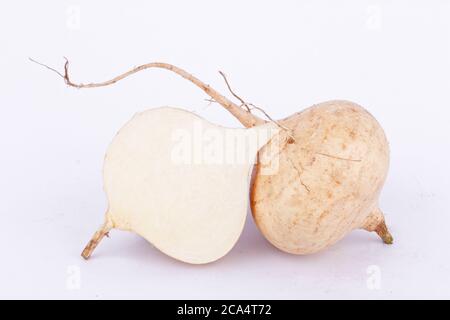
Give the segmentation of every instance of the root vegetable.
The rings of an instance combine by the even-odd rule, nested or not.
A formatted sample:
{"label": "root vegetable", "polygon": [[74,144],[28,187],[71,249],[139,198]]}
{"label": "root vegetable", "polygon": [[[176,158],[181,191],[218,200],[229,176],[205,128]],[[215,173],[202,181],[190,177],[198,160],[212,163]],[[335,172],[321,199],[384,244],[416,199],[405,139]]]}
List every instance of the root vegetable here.
{"label": "root vegetable", "polygon": [[147,111],[137,114],[119,131],[107,151],[104,164],[104,186],[109,205],[104,224],[94,236],[81,255],[87,259],[103,237],[113,228],[137,233],[167,255],[187,263],[200,264],[214,261],[225,255],[236,243],[242,231],[246,216],[248,205],[249,172],[253,164],[258,150],[276,131],[265,125],[247,129],[229,129],[214,125],[187,111],[167,107]]}
{"label": "root vegetable", "polygon": [[[387,174],[389,162],[389,148],[383,130],[374,118],[365,110],[356,104],[345,101],[329,101],[312,107],[280,122],[291,129],[296,142],[287,145],[276,160],[279,164],[279,170],[273,175],[263,175],[264,165],[271,165],[270,161],[266,164],[257,164],[255,179],[252,186],[251,201],[253,216],[260,230],[272,244],[284,251],[295,254],[309,254],[325,249],[338,241],[351,231],[360,228],[378,233],[385,243],[391,244],[393,240],[387,229],[382,212],[379,208],[378,199]],[[260,155],[264,155],[271,142],[260,150]]]}
{"label": "root vegetable", "polygon": [[[352,230],[360,228],[377,233],[385,243],[391,244],[393,239],[387,228],[384,217],[378,205],[378,198],[387,174],[389,162],[389,147],[383,130],[376,120],[363,108],[354,103],[346,101],[330,101],[316,105],[277,122],[278,126],[287,130],[280,131],[280,139],[284,135],[289,143],[284,143],[279,153],[273,154],[272,141],[260,150],[258,157],[267,161],[257,164],[255,178],[251,187],[251,205],[254,218],[259,228],[267,239],[274,245],[284,251],[296,254],[308,254],[320,251],[337,242]],[[65,72],[62,76],[68,85],[79,88],[91,88],[109,85],[141,70],[149,68],[161,68],[173,71],[196,85],[236,117],[244,126],[250,128],[267,122],[251,113],[251,109],[263,110],[246,103],[233,92],[231,93],[241,102],[241,106],[235,104],[213,89],[182,69],[163,63],[151,63],[140,66],[109,81],[84,85],[73,83],[68,77],[68,62],[66,62]],[[278,171],[269,170],[269,175],[265,174],[266,167],[273,167],[275,161],[278,166]]]}

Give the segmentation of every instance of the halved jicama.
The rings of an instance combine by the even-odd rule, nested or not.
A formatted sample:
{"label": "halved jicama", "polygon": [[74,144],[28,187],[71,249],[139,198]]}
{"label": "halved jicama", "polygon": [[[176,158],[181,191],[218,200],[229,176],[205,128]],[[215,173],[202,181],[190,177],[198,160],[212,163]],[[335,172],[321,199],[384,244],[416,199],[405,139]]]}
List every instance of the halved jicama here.
{"label": "halved jicama", "polygon": [[135,115],[119,132],[111,144],[106,154],[104,166],[104,184],[109,204],[104,224],[94,236],[81,255],[87,259],[103,237],[113,228],[134,232],[143,237],[164,253],[176,259],[193,264],[209,263],[223,257],[236,243],[243,229],[248,207],[248,193],[251,169],[258,151],[264,145],[278,132],[273,125],[268,124],[248,129],[233,129],[216,126],[189,112],[180,109],[164,107],[150,110]]}
{"label": "halved jicama", "polygon": [[[237,118],[245,127],[250,128],[267,125],[266,121],[251,113],[253,109],[263,113],[266,118],[283,130],[283,134],[279,134],[276,139],[271,139],[258,153],[259,160],[255,170],[255,177],[251,189],[253,215],[260,230],[269,241],[281,250],[295,254],[311,254],[325,249],[337,242],[352,230],[360,228],[377,233],[386,244],[393,244],[393,238],[387,227],[384,216],[377,203],[389,168],[389,146],[382,127],[368,111],[356,104],[348,101],[330,101],[318,104],[279,121],[275,121],[260,107],[247,103],[232,90],[224,74],[221,73],[230,92],[241,104],[236,104],[191,74],[171,64],[156,62],[140,65],[107,81],[86,84],[72,82],[69,76],[69,62],[66,58],[63,73],[37,62],[60,75],[68,86],[79,88],[97,88],[111,85],[140,71],[152,68],[166,69],[186,79],[198,87]],[[111,226],[108,218],[105,225],[96,235],[83,254],[86,258]]]}

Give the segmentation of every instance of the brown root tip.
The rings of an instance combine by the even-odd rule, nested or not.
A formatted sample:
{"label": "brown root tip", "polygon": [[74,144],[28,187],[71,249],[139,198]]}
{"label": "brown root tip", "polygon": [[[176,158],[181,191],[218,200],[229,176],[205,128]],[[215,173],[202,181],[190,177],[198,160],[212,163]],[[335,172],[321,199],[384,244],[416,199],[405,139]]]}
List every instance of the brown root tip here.
{"label": "brown root tip", "polygon": [[85,260],[88,260],[98,245],[105,236],[109,236],[109,232],[111,228],[108,223],[105,223],[94,235],[82,252],[81,255]]}
{"label": "brown root tip", "polygon": [[390,233],[386,225],[385,221],[382,221],[377,227],[374,231],[378,234],[385,244],[392,245],[394,241],[393,237]]}

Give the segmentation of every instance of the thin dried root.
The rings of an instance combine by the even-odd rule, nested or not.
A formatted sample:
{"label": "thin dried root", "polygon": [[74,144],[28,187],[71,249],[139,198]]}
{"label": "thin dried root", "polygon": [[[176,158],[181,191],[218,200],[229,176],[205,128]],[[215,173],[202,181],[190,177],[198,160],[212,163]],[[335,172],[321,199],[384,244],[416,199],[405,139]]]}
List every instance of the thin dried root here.
{"label": "thin dried root", "polygon": [[109,238],[109,232],[112,228],[109,222],[106,222],[105,224],[101,226],[99,230],[96,232],[83,251],[81,255],[84,259],[88,260],[98,245],[105,236]]}
{"label": "thin dried root", "polygon": [[378,234],[385,244],[387,244],[392,245],[394,241],[393,237],[390,233],[388,229],[384,220],[375,228],[377,229],[373,230]]}
{"label": "thin dried root", "polygon": [[155,62],[141,65],[130,70],[110,80],[98,83],[93,83],[85,84],[72,82],[69,76],[69,62],[67,58],[65,58],[64,70],[64,74],[59,72],[57,70],[30,58],[31,61],[40,65],[56,73],[64,79],[65,83],[69,86],[81,89],[84,88],[95,88],[109,86],[140,71],[151,68],[157,68],[169,70],[177,74],[186,79],[204,91],[209,96],[220,104],[241,122],[246,127],[253,127],[260,124],[264,124],[265,121],[238,106],[211,87],[189,73],[182,69],[170,64],[158,62]]}
{"label": "thin dried root", "polygon": [[219,71],[220,76],[221,75],[225,82],[227,87],[230,92],[235,98],[241,102],[241,106],[245,107],[248,112],[251,112],[251,110],[248,104],[240,97],[235,93],[231,87],[225,74],[221,71]]}
{"label": "thin dried root", "polygon": [[231,87],[227,78],[225,74],[221,71],[219,71],[220,76],[221,75],[225,82],[227,87],[230,92],[235,98],[241,102],[241,107],[245,108],[247,112],[251,113],[253,109],[254,110],[257,110],[261,112],[269,121],[275,124],[282,129],[287,131],[289,136],[288,143],[291,144],[295,142],[295,138],[294,138],[292,133],[292,129],[288,128],[272,118],[265,110],[251,103],[248,103],[238,95],[237,95]]}
{"label": "thin dried root", "polygon": [[31,58],[28,59],[33,62],[50,70],[62,77],[67,85],[73,87],[80,89],[85,88],[95,88],[109,86],[140,71],[151,68],[157,68],[169,70],[179,75],[194,84],[205,92],[212,100],[218,103],[226,109],[242,123],[247,128],[266,123],[266,121],[252,114],[251,110],[257,110],[263,113],[268,120],[274,123],[279,127],[287,132],[288,136],[287,143],[291,144],[296,141],[292,133],[292,129],[286,127],[273,119],[261,108],[246,102],[233,91],[224,73],[219,71],[225,82],[230,92],[235,98],[241,102],[240,107],[231,101],[214,89],[189,73],[182,69],[170,64],[159,62],[155,62],[141,65],[130,70],[110,80],[102,82],[85,84],[72,82],[69,76],[69,60],[65,57],[64,74],[55,69],[50,67]]}

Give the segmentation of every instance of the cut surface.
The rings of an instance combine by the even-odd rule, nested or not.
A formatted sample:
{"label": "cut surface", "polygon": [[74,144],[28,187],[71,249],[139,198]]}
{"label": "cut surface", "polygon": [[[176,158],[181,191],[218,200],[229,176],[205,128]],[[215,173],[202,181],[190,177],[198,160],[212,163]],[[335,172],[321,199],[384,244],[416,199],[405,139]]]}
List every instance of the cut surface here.
{"label": "cut surface", "polygon": [[108,217],[115,228],[136,232],[166,254],[182,261],[196,264],[212,262],[224,256],[236,243],[242,231],[246,216],[248,204],[249,172],[259,148],[266,143],[275,132],[272,126],[267,125],[250,129],[232,129],[216,126],[187,111],[167,107],[146,111],[138,114],[121,129],[111,144],[106,155],[104,169],[104,183],[109,203]]}

